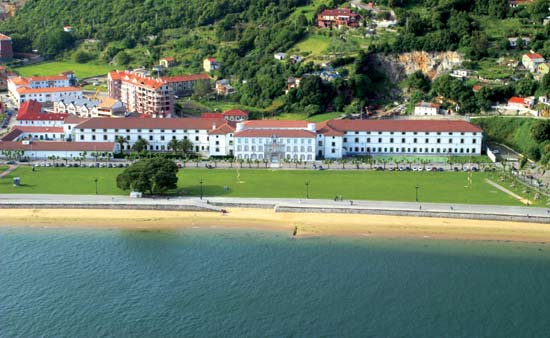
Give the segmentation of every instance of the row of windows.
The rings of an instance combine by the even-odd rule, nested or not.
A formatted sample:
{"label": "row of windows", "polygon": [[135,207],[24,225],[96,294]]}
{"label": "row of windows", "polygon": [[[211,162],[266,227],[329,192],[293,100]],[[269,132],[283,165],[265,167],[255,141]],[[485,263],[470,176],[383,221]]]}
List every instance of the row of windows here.
{"label": "row of windows", "polygon": [[[307,148],[305,146],[286,146],[286,151],[288,152],[292,152],[292,151],[296,152],[300,151],[301,152],[306,152],[306,148],[308,153],[313,151],[312,146],[307,146]],[[248,145],[238,145],[237,147],[237,151],[252,151],[252,152],[256,151],[260,151],[260,152],[264,151],[262,145],[257,146],[257,147],[253,145],[249,147]]]}
{"label": "row of windows", "polygon": [[[454,135],[454,133],[452,132],[444,133],[446,132],[433,132],[434,134],[439,135],[446,134],[450,135]],[[390,135],[399,134],[397,131],[397,133],[391,132],[378,132],[378,135],[382,135],[385,133],[389,133]],[[352,134],[358,135],[363,132],[359,132],[357,131],[355,132],[348,132],[345,134],[350,135],[354,135]],[[422,134],[422,132],[412,132],[413,136],[414,135]],[[411,132],[401,132],[401,135],[405,135]],[[430,132],[424,132],[424,135],[429,135],[432,133]],[[365,134],[369,135],[372,133],[368,130]],[[460,135],[465,135],[465,133],[460,131]],[[373,135],[377,135],[377,132],[372,132]],[[477,133],[472,133],[473,135],[477,135]]]}
{"label": "row of windows", "polygon": [[[172,133],[180,132],[189,133],[200,133],[200,131],[202,131],[206,132],[206,130],[171,130]],[[126,133],[135,132],[141,133],[142,129],[133,130],[127,129],[125,131]],[[159,130],[157,129],[148,129],[149,133],[158,132]],[[165,129],[160,129],[160,134],[161,133],[165,133]],[[104,132],[108,132],[109,129],[102,129],[103,133]],[[119,132],[119,129],[114,129],[114,132],[117,133]],[[86,131],[84,129],[80,129],[81,133]],[[96,132],[96,129],[91,129],[92,132]],[[97,129],[97,131],[100,131],[101,129]]]}
{"label": "row of windows", "polygon": [[[355,143],[359,143],[361,139],[357,138],[353,138]],[[384,138],[378,138],[378,143],[385,143],[383,142]],[[449,138],[447,143],[452,144],[453,143],[453,139]],[[394,138],[390,138],[388,143],[394,143]],[[401,142],[402,143],[407,143],[406,139],[402,137]],[[437,138],[435,143],[441,143],[441,138]],[[370,143],[371,142],[371,138],[367,138],[365,142]],[[414,138],[412,143],[418,143],[418,139]],[[430,143],[430,139],[426,138],[424,143]],[[477,139],[473,138],[475,139],[472,139],[472,143],[477,143]],[[460,139],[460,143],[464,145],[464,139]],[[345,143],[347,142],[347,138],[342,139]],[[319,145],[321,146],[323,141],[319,141]],[[375,140],[377,139],[372,139]]]}
{"label": "row of windows", "polygon": [[[253,144],[257,143],[259,144],[270,143],[274,143],[299,144],[297,143],[304,144],[311,144],[313,143],[312,139],[296,138],[285,138],[287,139],[282,138],[278,139],[274,138],[248,138],[244,137],[246,138],[237,138],[237,143],[240,144],[246,144],[250,143]],[[276,141],[279,140],[279,142]]]}
{"label": "row of windows", "polygon": [[[383,147],[368,147],[364,148],[357,147],[353,148],[349,148],[348,152],[357,153],[406,153],[465,153],[476,153],[476,149],[474,148],[456,148],[409,148],[401,147],[403,148]],[[332,153],[335,153],[335,150],[333,149]]]}
{"label": "row of windows", "polygon": [[[288,154],[286,156],[287,159],[293,159],[297,160],[299,159],[303,161],[307,160],[309,161],[313,160],[313,156],[310,154],[307,155],[303,154],[300,155],[296,154],[292,155]],[[258,159],[259,160],[263,160],[264,158],[263,154],[250,154],[252,155],[247,154],[241,155],[243,154],[237,154],[237,158],[240,159],[250,159],[254,160]]]}

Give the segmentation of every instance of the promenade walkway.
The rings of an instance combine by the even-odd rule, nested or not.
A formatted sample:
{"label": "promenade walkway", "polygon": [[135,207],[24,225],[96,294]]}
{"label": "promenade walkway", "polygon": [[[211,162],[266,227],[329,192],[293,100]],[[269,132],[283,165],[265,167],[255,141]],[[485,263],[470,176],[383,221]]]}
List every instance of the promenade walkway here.
{"label": "promenade walkway", "polygon": [[545,208],[522,206],[474,205],[464,204],[432,203],[373,201],[342,201],[307,199],[235,198],[217,197],[201,199],[194,197],[148,198],[137,199],[124,196],[82,195],[0,194],[0,208],[37,208],[132,209],[169,210],[220,211],[224,208],[237,207],[244,208],[248,207],[272,209],[279,212],[357,213],[366,214],[413,216],[474,219],[530,222],[550,224],[550,208]]}
{"label": "promenade walkway", "polygon": [[11,165],[9,168],[1,173],[0,174],[0,178],[2,178],[8,175],[12,172],[18,168],[18,165]]}

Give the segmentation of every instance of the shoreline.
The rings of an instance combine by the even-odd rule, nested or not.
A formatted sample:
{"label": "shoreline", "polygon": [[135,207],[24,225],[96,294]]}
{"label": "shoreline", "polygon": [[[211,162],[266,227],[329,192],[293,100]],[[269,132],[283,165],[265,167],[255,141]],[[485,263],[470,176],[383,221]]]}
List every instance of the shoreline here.
{"label": "shoreline", "polygon": [[153,230],[208,229],[248,229],[285,232],[291,238],[296,230],[296,237],[301,238],[325,236],[338,236],[358,238],[376,237],[492,241],[505,241],[539,243],[550,243],[550,224],[512,222],[484,220],[471,220],[447,218],[357,214],[307,213],[277,212],[273,209],[245,208],[228,208],[228,213],[197,211],[120,210],[105,209],[30,209],[3,209],[0,227],[56,228],[61,229],[79,228],[92,229]]}

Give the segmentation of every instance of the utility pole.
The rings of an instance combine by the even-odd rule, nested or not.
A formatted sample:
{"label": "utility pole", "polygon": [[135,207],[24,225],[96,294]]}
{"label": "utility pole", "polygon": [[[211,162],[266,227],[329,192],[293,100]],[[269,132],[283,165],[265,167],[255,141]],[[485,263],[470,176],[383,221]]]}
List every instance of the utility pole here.
{"label": "utility pole", "polygon": [[199,183],[200,183],[200,198],[202,201],[203,197],[203,180],[201,176],[201,179]]}
{"label": "utility pole", "polygon": [[309,180],[305,182],[306,190],[306,199],[309,199],[309,188],[310,182]]}
{"label": "utility pole", "polygon": [[420,188],[421,187],[417,184],[415,187],[416,190],[414,191],[416,192],[415,197],[416,202],[419,202],[418,193],[418,192]]}

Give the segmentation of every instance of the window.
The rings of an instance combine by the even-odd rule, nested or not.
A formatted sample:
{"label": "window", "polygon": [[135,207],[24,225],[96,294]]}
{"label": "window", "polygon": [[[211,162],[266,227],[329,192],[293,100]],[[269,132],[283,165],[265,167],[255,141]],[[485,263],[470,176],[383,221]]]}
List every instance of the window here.
{"label": "window", "polygon": [[103,140],[107,141],[108,138],[107,135],[103,135]]}
{"label": "window", "polygon": [[382,138],[378,138],[378,143],[382,143]]}
{"label": "window", "polygon": [[464,143],[464,139],[461,139],[460,142],[462,145]]}
{"label": "window", "polygon": [[427,144],[429,143],[429,139],[427,137],[425,140],[426,145]]}
{"label": "window", "polygon": [[151,134],[149,137],[150,142],[151,141],[153,141],[153,137]]}
{"label": "window", "polygon": [[165,139],[164,135],[163,135],[160,137],[161,141],[164,141]]}
{"label": "window", "polygon": [[449,140],[449,144],[452,144],[453,143],[451,137]]}
{"label": "window", "polygon": [[417,139],[415,137],[413,140],[413,143],[417,143]]}
{"label": "window", "polygon": [[84,140],[84,135],[80,135],[80,140]]}
{"label": "window", "polygon": [[405,143],[405,138],[402,138],[402,141],[400,142]]}
{"label": "window", "polygon": [[359,142],[359,138],[356,137],[355,139],[355,143],[358,143]]}
{"label": "window", "polygon": [[392,138],[390,138],[390,143],[393,143],[394,141],[394,139]]}
{"label": "window", "polygon": [[219,141],[215,141],[215,145],[219,145]]}
{"label": "window", "polygon": [[476,144],[477,140],[475,139],[473,139],[472,142],[474,144]]}
{"label": "window", "polygon": [[199,137],[197,135],[195,138],[195,141],[199,141]]}
{"label": "window", "polygon": [[440,139],[438,137],[437,141],[438,145],[440,143]]}
{"label": "window", "polygon": [[371,141],[371,139],[369,138],[367,138],[367,142],[370,143]]}
{"label": "window", "polygon": [[322,146],[322,141],[318,141],[318,146]]}
{"label": "window", "polygon": [[96,136],[94,135],[92,135],[92,140],[96,140]]}
{"label": "window", "polygon": [[347,138],[345,136],[343,139],[343,142],[347,142]]}
{"label": "window", "polygon": [[336,146],[335,142],[332,142],[332,145],[333,147]]}

